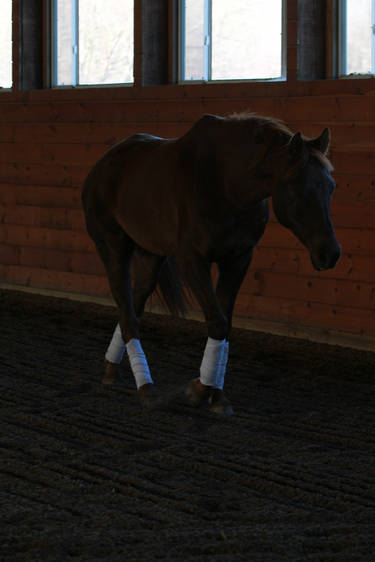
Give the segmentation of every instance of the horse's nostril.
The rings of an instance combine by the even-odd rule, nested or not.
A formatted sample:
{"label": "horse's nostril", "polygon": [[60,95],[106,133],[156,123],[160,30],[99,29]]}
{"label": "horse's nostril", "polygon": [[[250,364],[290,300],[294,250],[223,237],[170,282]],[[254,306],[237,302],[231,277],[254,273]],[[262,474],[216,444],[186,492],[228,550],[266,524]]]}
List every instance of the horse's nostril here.
{"label": "horse's nostril", "polygon": [[328,263],[329,257],[326,251],[322,250],[321,250],[318,255],[318,258],[320,263],[323,268],[325,268],[327,261]]}
{"label": "horse's nostril", "polygon": [[322,269],[329,269],[334,267],[339,259],[341,254],[341,250],[340,248],[336,248],[335,250],[330,252],[324,251],[319,252],[319,259]]}
{"label": "horse's nostril", "polygon": [[320,271],[333,268],[335,266],[341,255],[341,249],[340,245],[336,244],[332,247],[326,246],[322,247],[317,251],[312,253],[312,261],[315,268]]}

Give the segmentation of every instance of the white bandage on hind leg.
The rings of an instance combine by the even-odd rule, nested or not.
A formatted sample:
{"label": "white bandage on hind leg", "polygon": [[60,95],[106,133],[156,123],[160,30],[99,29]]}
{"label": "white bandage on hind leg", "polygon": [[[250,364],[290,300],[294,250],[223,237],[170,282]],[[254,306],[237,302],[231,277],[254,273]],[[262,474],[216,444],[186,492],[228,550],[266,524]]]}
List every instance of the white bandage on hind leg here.
{"label": "white bandage on hind leg", "polygon": [[224,381],[229,350],[229,343],[225,340],[216,340],[209,337],[205,348],[200,370],[200,380],[202,384],[222,390],[224,385]]}
{"label": "white bandage on hind leg", "polygon": [[106,360],[111,363],[120,364],[122,360],[123,356],[125,352],[125,344],[122,337],[120,326],[121,325],[117,324],[112,339],[105,355]]}
{"label": "white bandage on hind leg", "polygon": [[133,338],[126,344],[126,348],[130,363],[131,367],[135,380],[137,388],[138,389],[142,386],[149,383],[153,384],[153,382],[145,355],[141,346],[139,339]]}

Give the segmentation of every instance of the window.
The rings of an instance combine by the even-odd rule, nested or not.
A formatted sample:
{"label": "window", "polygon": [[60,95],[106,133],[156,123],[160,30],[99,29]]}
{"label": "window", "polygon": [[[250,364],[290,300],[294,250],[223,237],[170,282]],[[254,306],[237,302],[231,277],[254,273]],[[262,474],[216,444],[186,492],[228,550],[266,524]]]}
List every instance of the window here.
{"label": "window", "polygon": [[0,88],[12,88],[12,0],[1,0],[0,5],[0,51],[1,55],[0,60]]}
{"label": "window", "polygon": [[53,5],[53,84],[58,86],[69,85],[82,85],[128,83],[133,83],[133,49],[134,43],[133,32],[134,0],[54,0]]}
{"label": "window", "polygon": [[339,4],[340,12],[340,75],[348,75],[363,74],[361,75],[375,74],[375,0],[340,0]]}
{"label": "window", "polygon": [[284,25],[283,0],[275,0],[238,0],[231,2],[224,0],[180,0],[180,79],[184,81],[197,80],[235,80],[258,79],[281,79],[284,75],[284,64],[283,31]]}

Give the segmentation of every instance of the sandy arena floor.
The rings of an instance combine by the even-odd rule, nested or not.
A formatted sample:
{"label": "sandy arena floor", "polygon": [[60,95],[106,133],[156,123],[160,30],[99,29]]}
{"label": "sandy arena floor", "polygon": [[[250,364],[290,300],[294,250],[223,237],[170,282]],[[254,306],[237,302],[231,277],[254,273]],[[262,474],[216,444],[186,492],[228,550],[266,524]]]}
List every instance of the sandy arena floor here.
{"label": "sandy arena floor", "polygon": [[116,312],[111,308],[2,290],[0,294],[0,368],[1,380],[0,475],[0,561],[76,561],[135,562],[156,560],[185,561],[346,561],[375,560],[375,445],[374,428],[375,354],[234,329],[226,388],[236,413],[232,418],[220,418],[203,409],[195,410],[185,404],[183,390],[188,381],[197,375],[205,340],[204,326],[200,323],[151,314],[145,316],[143,342],[164,406],[153,411],[141,411],[127,363],[117,384],[108,388],[101,384],[103,355],[116,322]]}

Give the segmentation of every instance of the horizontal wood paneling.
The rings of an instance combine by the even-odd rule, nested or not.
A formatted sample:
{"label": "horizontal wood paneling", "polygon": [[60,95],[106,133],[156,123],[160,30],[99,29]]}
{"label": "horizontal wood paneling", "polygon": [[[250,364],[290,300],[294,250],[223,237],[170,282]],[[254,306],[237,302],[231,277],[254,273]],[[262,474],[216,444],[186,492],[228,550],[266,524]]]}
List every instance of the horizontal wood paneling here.
{"label": "horizontal wood paneling", "polygon": [[35,185],[58,186],[76,186],[81,185],[88,173],[89,166],[83,166],[66,163],[62,164],[34,163],[27,164],[18,162],[17,156],[15,156],[12,162],[0,164],[0,183],[9,183]]}
{"label": "horizontal wood paneling", "polygon": [[88,275],[105,275],[104,267],[97,254],[90,252],[81,252],[51,249],[33,246],[26,246],[22,247],[5,244],[0,244],[0,262],[4,265],[14,265],[46,269],[64,272],[82,273]]}
{"label": "horizontal wood paneling", "polygon": [[51,228],[32,227],[23,225],[8,225],[0,224],[0,243],[29,248],[30,247],[47,248],[68,251],[82,251],[95,252],[95,248],[93,243],[84,230],[66,230]]}
{"label": "horizontal wood paneling", "polygon": [[81,209],[71,209],[60,207],[53,208],[47,207],[40,207],[29,205],[0,205],[0,219],[3,225],[12,225],[35,226],[45,228],[51,228],[64,230],[68,229],[79,230],[84,230],[85,226],[83,213]]}
{"label": "horizontal wood paneling", "polygon": [[18,205],[46,206],[52,208],[60,207],[75,208],[81,209],[81,187],[61,187],[51,186],[33,185],[11,184],[0,184],[0,204],[11,206]]}
{"label": "horizontal wood paneling", "polygon": [[[318,135],[326,125],[330,127],[332,138],[330,157],[335,167],[334,177],[338,187],[332,203],[332,214],[338,238],[343,250],[342,258],[334,270],[318,273],[312,267],[308,253],[289,231],[279,225],[273,216],[260,245],[254,253],[253,263],[241,290],[236,307],[238,315],[296,326],[310,326],[356,334],[375,336],[375,80],[349,81],[343,80],[311,83],[245,84],[223,84],[137,88],[122,88],[8,93],[0,94],[0,280],[9,283],[98,295],[109,295],[104,269],[86,232],[80,200],[81,185],[91,166],[113,144],[135,132],[145,132],[166,137],[182,135],[202,113],[227,114],[236,111],[248,110],[284,119],[293,131],[301,130],[308,138]],[[291,43],[288,49],[291,54],[296,47]]]}
{"label": "horizontal wood paneling", "polygon": [[93,295],[110,296],[110,293],[107,280],[105,276],[82,274],[64,271],[45,269],[38,267],[31,267],[12,265],[4,265],[0,264],[0,281],[17,285],[30,286],[45,289],[61,289],[68,292],[76,292]]}

